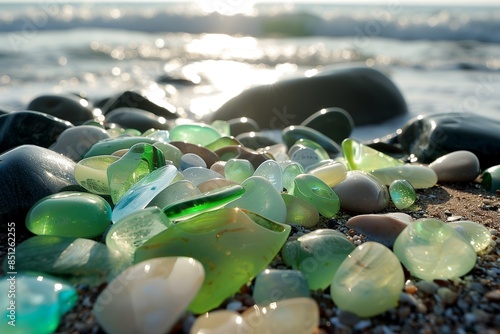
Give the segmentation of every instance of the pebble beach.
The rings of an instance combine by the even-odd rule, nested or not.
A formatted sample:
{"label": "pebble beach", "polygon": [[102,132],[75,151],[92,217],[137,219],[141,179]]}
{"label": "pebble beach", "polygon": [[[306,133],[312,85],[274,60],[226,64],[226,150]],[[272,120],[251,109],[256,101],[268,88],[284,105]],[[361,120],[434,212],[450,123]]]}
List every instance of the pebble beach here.
{"label": "pebble beach", "polygon": [[[499,9],[472,8],[467,16],[457,9],[417,7],[284,6],[217,1],[211,6],[171,4],[167,6],[127,4],[4,5],[0,38],[12,47],[0,52],[0,64],[9,69],[0,76],[0,170],[1,261],[0,306],[5,309],[0,332],[25,333],[500,333],[500,105],[497,98],[500,47],[486,32],[494,28]],[[338,29],[365,26],[364,39]],[[35,34],[26,34],[26,21],[36,25]],[[224,20],[225,31],[214,29],[214,20]],[[134,28],[134,21],[145,16],[148,23]],[[161,25],[165,18],[177,20],[177,26]],[[431,15],[425,24],[415,18]],[[476,31],[463,22],[476,22]],[[365,30],[377,24],[376,33]],[[309,16],[317,19],[303,26]]]}

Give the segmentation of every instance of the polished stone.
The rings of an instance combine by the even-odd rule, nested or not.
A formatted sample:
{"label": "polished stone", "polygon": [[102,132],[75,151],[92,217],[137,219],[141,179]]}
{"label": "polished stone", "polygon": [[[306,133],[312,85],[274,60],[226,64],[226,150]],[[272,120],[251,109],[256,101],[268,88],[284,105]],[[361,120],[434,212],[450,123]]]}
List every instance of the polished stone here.
{"label": "polished stone", "polygon": [[435,171],[439,182],[469,182],[474,181],[480,172],[480,164],[476,155],[471,152],[462,150],[449,153],[437,159],[428,166]]}
{"label": "polished stone", "polygon": [[168,119],[174,119],[178,117],[176,113],[176,108],[172,105],[161,99],[155,99],[154,97],[150,97],[138,91],[125,91],[110,98],[104,102],[101,108],[105,115],[111,111],[121,107],[136,108],[148,111]]}
{"label": "polished stone", "polygon": [[27,109],[33,111],[41,112],[70,122],[75,125],[79,125],[94,118],[92,110],[93,106],[88,100],[73,94],[61,94],[59,95],[42,95],[35,98],[28,103]]}
{"label": "polished stone", "polygon": [[405,278],[403,269],[398,259],[387,247],[375,242],[367,242],[355,248],[351,253],[339,267],[331,283],[330,291],[332,300],[341,310],[350,312],[364,318],[371,317],[382,313],[397,306],[401,294],[404,286]]}
{"label": "polished stone", "polygon": [[170,129],[170,125],[166,118],[162,116],[159,116],[151,112],[144,110],[136,108],[126,107],[121,107],[113,110],[106,114],[106,121],[111,123],[115,123],[125,128],[131,128],[143,132],[149,129],[168,130]]}
{"label": "polished stone", "polygon": [[0,155],[0,178],[2,181],[2,187],[0,187],[0,221],[4,224],[11,221],[17,221],[17,225],[21,230],[24,225],[25,216],[29,209],[39,200],[46,196],[62,191],[66,187],[77,185],[74,175],[75,163],[71,160],[45,148],[32,145],[22,145]]}
{"label": "polished stone", "polygon": [[74,126],[70,122],[61,120],[49,115],[32,111],[20,111],[0,116],[0,153],[19,146],[28,144],[46,148],[55,143],[60,133]]}
{"label": "polished stone", "polygon": [[243,145],[248,148],[256,150],[262,148],[263,148],[277,144],[277,142],[267,134],[259,132],[248,132],[246,133],[242,133],[236,136],[236,139]]}
{"label": "polished stone", "polygon": [[55,143],[48,148],[53,151],[61,154],[75,161],[81,160],[89,149],[96,143],[101,140],[110,138],[108,132],[100,127],[87,125],[82,125],[74,127],[68,128],[59,135]]}
{"label": "polished stone", "polygon": [[389,194],[386,186],[382,184],[375,178],[369,174],[359,171],[349,171],[345,179],[333,188],[333,189],[340,199],[340,205],[345,210],[360,213],[371,213],[378,212],[386,208],[389,202]]}
{"label": "polished stone", "polygon": [[93,311],[98,322],[108,334],[161,334],[168,333],[182,315],[199,290],[205,277],[204,269],[200,262],[192,258],[186,257],[177,257],[173,256],[146,260],[126,269],[107,286],[98,297],[93,307]]}
{"label": "polished stone", "polygon": [[174,146],[180,150],[184,154],[193,153],[201,157],[205,162],[208,168],[209,168],[216,162],[220,160],[218,155],[206,148],[200,145],[190,143],[182,141],[173,141],[169,143],[169,144]]}

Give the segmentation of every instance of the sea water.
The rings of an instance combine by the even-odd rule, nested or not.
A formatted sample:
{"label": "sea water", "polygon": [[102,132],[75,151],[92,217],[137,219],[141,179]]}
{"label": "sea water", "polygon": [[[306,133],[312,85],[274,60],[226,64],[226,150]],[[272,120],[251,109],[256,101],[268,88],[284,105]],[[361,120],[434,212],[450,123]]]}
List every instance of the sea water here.
{"label": "sea water", "polygon": [[128,89],[140,89],[151,98],[174,105],[180,115],[196,119],[215,110],[226,101],[250,86],[271,83],[288,78],[313,75],[329,69],[353,66],[371,66],[388,74],[402,92],[409,106],[409,114],[380,124],[355,128],[353,136],[359,139],[370,139],[394,132],[409,119],[418,115],[440,112],[469,112],[500,119],[500,6],[479,7],[467,6],[411,6],[393,1],[372,5],[309,4],[279,2],[275,3],[258,3],[242,0],[209,0],[194,2],[132,2],[66,3],[55,0],[29,3],[0,3],[0,105],[14,109],[25,109],[30,100],[41,94],[77,93],[96,101]]}

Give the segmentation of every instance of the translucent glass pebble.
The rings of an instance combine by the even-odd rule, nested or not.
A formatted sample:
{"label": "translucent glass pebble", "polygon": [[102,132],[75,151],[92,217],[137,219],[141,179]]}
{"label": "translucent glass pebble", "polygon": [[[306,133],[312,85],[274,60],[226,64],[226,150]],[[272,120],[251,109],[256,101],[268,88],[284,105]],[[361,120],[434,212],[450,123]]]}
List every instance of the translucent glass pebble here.
{"label": "translucent glass pebble", "polygon": [[342,310],[348,311],[353,313],[360,317],[371,317],[382,313],[397,306],[401,292],[404,286],[405,279],[403,269],[397,257],[386,247],[381,244],[374,242],[365,242],[352,251],[339,267],[331,283],[330,291],[332,300]]}
{"label": "translucent glass pebble", "polygon": [[288,153],[291,160],[300,164],[304,169],[321,161],[321,157],[316,153],[314,149],[304,146],[295,144],[297,145],[292,146]]}
{"label": "translucent glass pebble", "polygon": [[224,177],[219,173],[218,173],[213,170],[201,167],[191,167],[182,171],[182,174],[186,180],[188,180],[194,184],[196,186],[204,182],[213,179],[220,178]]}
{"label": "translucent glass pebble", "polygon": [[[55,275],[65,275],[70,282],[75,282],[91,284],[99,284],[123,269],[126,264],[120,254],[107,248],[104,244],[89,239],[81,238],[73,238],[41,235],[32,237],[24,241],[16,247],[16,269],[19,271],[31,271],[42,272]],[[3,263],[5,268],[6,262]]]}
{"label": "translucent glass pebble", "polygon": [[114,223],[123,217],[146,207],[152,199],[168,186],[172,183],[178,172],[176,167],[172,165],[163,166],[153,171],[136,183],[123,195],[113,208],[112,217]]}
{"label": "translucent glass pebble", "polygon": [[404,164],[402,160],[395,159],[366,145],[360,143],[352,139],[348,138],[342,142],[342,147],[343,155],[348,162],[351,170],[355,170],[370,171],[388,167],[400,166]]}
{"label": "translucent glass pebble", "polygon": [[136,144],[141,143],[147,143],[152,144],[156,142],[153,139],[140,136],[132,136],[128,137],[120,137],[102,140],[94,144],[85,155],[84,158],[100,155],[111,155],[112,153],[122,149],[128,149]]}
{"label": "translucent glass pebble", "polygon": [[204,334],[239,333],[252,334],[253,332],[251,328],[242,317],[241,314],[234,311],[226,310],[216,310],[204,314],[197,317],[190,330],[189,334]]}
{"label": "translucent glass pebble", "polygon": [[151,258],[165,256],[186,256],[195,258],[203,264],[206,274],[206,278],[201,289],[189,307],[191,311],[198,314],[206,312],[218,306],[228,297],[237,291],[253,277],[262,271],[273,259],[286,241],[290,231],[290,226],[277,223],[254,214],[238,209],[229,209],[225,208],[200,214],[194,217],[175,224],[149,240],[135,251],[135,261],[139,262]]}
{"label": "translucent glass pebble", "polygon": [[177,180],[169,185],[159,193],[149,202],[148,206],[156,206],[162,208],[166,207],[173,203],[181,201],[184,199],[192,197],[197,196],[201,193],[199,189],[189,180]]}
{"label": "translucent glass pebble", "polygon": [[178,168],[180,168],[180,161],[183,154],[180,149],[175,146],[168,143],[158,142],[156,142],[152,145],[160,150],[161,150],[166,160],[166,161],[170,161]]}
{"label": "translucent glass pebble", "polygon": [[163,153],[157,148],[149,144],[139,143],[130,148],[130,150],[122,157],[117,161],[110,165],[107,170],[108,182],[113,203],[117,203],[120,199],[130,188],[134,184],[144,177],[152,171],[160,167],[165,165],[165,159]]}
{"label": "translucent glass pebble", "polygon": [[317,177],[326,183],[328,186],[333,187],[338,184],[345,179],[347,174],[347,170],[344,164],[332,160],[331,163],[324,164],[317,167],[308,171],[308,173]]}
{"label": "translucent glass pebble", "polygon": [[468,240],[477,253],[486,249],[490,244],[492,240],[492,235],[490,231],[484,226],[478,223],[471,221],[457,221],[448,223],[448,225],[454,228],[458,232],[467,240]]}
{"label": "translucent glass pebble", "polygon": [[296,145],[307,147],[313,149],[320,158],[320,160],[325,160],[330,158],[328,153],[321,145],[314,141],[309,139],[303,138],[298,140],[295,144]]}
{"label": "translucent glass pebble", "polygon": [[452,227],[439,220],[430,218],[424,218],[415,221],[400,233],[394,244],[393,250],[401,262],[413,276],[426,280],[441,279],[450,279],[459,277],[466,274],[475,266],[477,257],[476,252],[469,242],[463,238],[461,234]]}
{"label": "translucent glass pebble", "polygon": [[296,225],[300,225],[306,227],[310,227],[314,226],[318,223],[319,219],[319,213],[317,209],[311,204],[307,201],[287,193],[282,193],[281,195],[285,203],[287,212],[286,221],[287,224]]}
{"label": "translucent glass pebble", "polygon": [[207,145],[213,142],[221,137],[221,135],[216,129],[211,126],[204,124],[192,123],[194,124],[184,124],[178,125],[174,127],[170,130],[170,137],[171,141],[184,141],[192,144]]}
{"label": "translucent glass pebble", "polygon": [[383,168],[371,171],[370,173],[383,183],[388,186],[395,180],[403,179],[409,182],[414,189],[423,189],[433,187],[437,183],[438,179],[436,173],[430,168],[426,166],[405,164],[406,165],[400,166]]}
{"label": "translucent glass pebble", "polygon": [[337,214],[340,208],[340,203],[339,198],[335,192],[325,183],[320,179],[315,176],[308,174],[299,174],[294,181],[293,195],[303,199],[314,206],[322,216],[329,218]]}
{"label": "translucent glass pebble", "polygon": [[180,162],[180,169],[181,171],[191,167],[198,167],[207,168],[206,162],[199,156],[193,153],[187,153],[183,155],[182,156]]}
{"label": "translucent glass pebble", "polygon": [[108,334],[161,334],[168,333],[182,315],[201,287],[205,276],[203,267],[199,262],[191,257],[161,257],[144,261],[128,268],[112,281],[101,293],[94,304],[93,311],[98,322]]}
{"label": "translucent glass pebble", "polygon": [[108,183],[107,169],[112,163],[116,162],[119,158],[111,155],[99,155],[81,160],[75,165],[74,174],[76,180],[79,184],[90,192],[96,194],[109,195],[110,191]]}
{"label": "translucent glass pebble", "polygon": [[413,205],[416,199],[416,192],[408,181],[404,180],[396,180],[391,183],[389,188],[389,192],[391,199],[396,207],[399,209],[405,209]]}
{"label": "translucent glass pebble", "polygon": [[[18,273],[17,275],[11,276],[4,276],[0,281],[0,292],[2,296],[0,300],[1,313],[0,332],[2,333],[45,334],[54,333],[58,327],[62,317],[65,313],[72,309],[77,302],[78,298],[77,292],[73,287],[62,280],[44,274],[28,273]],[[13,292],[16,297],[8,298]]]}
{"label": "translucent glass pebble", "polygon": [[185,198],[176,202],[170,204],[163,208],[164,213],[171,219],[176,219],[185,218],[211,210],[218,209],[227,204],[241,197],[245,192],[245,188],[239,185],[234,185],[216,189],[215,190],[197,195],[192,197]]}
{"label": "translucent glass pebble", "polygon": [[274,187],[271,182],[264,178],[259,176],[252,176],[244,181],[241,185],[245,190],[244,194],[239,198],[227,205],[228,208],[240,208],[255,212],[269,219],[282,223],[286,221],[287,212],[285,203],[279,192]]}
{"label": "translucent glass pebble", "polygon": [[248,178],[252,176],[255,170],[252,164],[248,160],[240,159],[231,159],[226,162],[224,169],[224,174],[227,179],[233,181],[240,183],[244,182]]}
{"label": "translucent glass pebble", "polygon": [[481,185],[488,191],[493,193],[500,189],[500,165],[496,165],[489,168],[484,171],[481,175]]}
{"label": "translucent glass pebble", "polygon": [[282,170],[280,166],[276,161],[272,160],[268,160],[261,163],[252,176],[261,176],[265,178],[271,182],[275,188],[279,192],[283,191],[283,174]]}
{"label": "translucent glass pebble", "polygon": [[256,304],[265,306],[280,300],[303,297],[309,297],[310,295],[309,287],[306,278],[302,272],[295,270],[273,269],[264,269],[256,278],[252,296]]}
{"label": "translucent glass pebble", "polygon": [[305,173],[305,169],[299,164],[295,162],[288,164],[287,166],[283,168],[283,186],[288,192],[289,193],[293,193],[294,188],[295,184],[294,181],[297,176]]}
{"label": "translucent glass pebble", "polygon": [[131,263],[135,250],[152,237],[168,228],[172,223],[159,207],[148,207],[128,215],[117,221],[107,232],[105,242],[109,248],[123,254]]}
{"label": "translucent glass pebble", "polygon": [[296,240],[287,242],[282,250],[283,259],[287,265],[291,266],[294,270],[300,270],[306,277],[311,290],[324,289],[330,284],[339,266],[355,247],[347,238],[347,237],[338,231],[326,229],[319,229],[302,236]]}
{"label": "translucent glass pebble", "polygon": [[111,208],[107,201],[95,194],[78,192],[61,192],[43,198],[33,205],[27,214],[25,220],[27,229],[35,234],[42,235],[52,235],[70,237],[93,238],[103,234],[110,224],[111,220]]}

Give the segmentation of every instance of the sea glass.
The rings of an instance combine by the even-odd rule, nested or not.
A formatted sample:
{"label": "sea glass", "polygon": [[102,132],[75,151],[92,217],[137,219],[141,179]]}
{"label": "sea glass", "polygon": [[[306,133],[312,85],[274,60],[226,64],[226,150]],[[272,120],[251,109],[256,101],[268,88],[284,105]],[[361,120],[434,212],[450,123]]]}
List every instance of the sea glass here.
{"label": "sea glass", "polygon": [[275,189],[279,192],[283,191],[283,174],[282,170],[280,166],[276,161],[272,160],[268,160],[260,164],[253,174],[253,176],[260,176],[265,178],[271,182]]}
{"label": "sea glass", "polygon": [[389,193],[392,200],[397,209],[404,209],[408,208],[414,204],[416,200],[417,195],[414,189],[408,181],[404,180],[394,180],[389,187]]}
{"label": "sea glass", "polygon": [[429,167],[421,165],[416,165],[406,164],[401,166],[383,168],[371,171],[370,174],[374,176],[384,184],[388,186],[396,180],[403,179],[409,182],[414,189],[423,189],[433,187],[437,183],[438,179],[436,173]]}
{"label": "sea glass", "polygon": [[297,176],[301,174],[304,174],[305,172],[304,168],[300,164],[293,162],[284,167],[283,170],[283,186],[287,191],[289,193],[293,193],[295,185],[294,181]]}
{"label": "sea glass", "polygon": [[176,167],[172,165],[167,165],[159,168],[146,175],[146,176],[133,185],[131,187],[120,199],[113,208],[112,215],[112,221],[116,222],[122,218],[134,212],[146,207],[152,199],[172,183],[178,172]]}
{"label": "sea glass", "polygon": [[307,139],[313,141],[322,146],[325,151],[330,155],[336,155],[342,152],[341,147],[331,139],[320,132],[311,128],[304,126],[296,125],[292,125],[282,130],[281,134],[284,142],[289,148],[295,144],[298,140],[303,139]]}
{"label": "sea glass", "polygon": [[209,125],[211,126],[215,129],[223,136],[226,136],[224,137],[230,136],[230,126],[228,122],[224,120],[215,120]]}
{"label": "sea glass", "polygon": [[130,214],[120,219],[110,228],[106,234],[105,242],[109,249],[116,251],[122,254],[124,258],[128,259],[131,264],[135,250],[152,237],[167,229],[172,223],[159,207],[149,207]]}
{"label": "sea glass", "polygon": [[180,161],[183,154],[177,147],[168,143],[160,142],[154,142],[153,146],[161,150],[166,160],[167,161],[171,161],[178,169],[180,166]]}
{"label": "sea glass", "polygon": [[331,162],[321,165],[315,168],[311,169],[306,172],[317,177],[326,183],[328,186],[333,187],[335,186],[345,179],[347,174],[347,170],[344,164],[331,160]]}
{"label": "sea glass", "polygon": [[212,151],[215,151],[224,147],[229,146],[240,145],[240,142],[233,137],[228,136],[224,136],[207,145],[204,147]]}
{"label": "sea glass", "polygon": [[448,225],[452,227],[470,243],[476,252],[480,252],[486,249],[490,244],[492,240],[492,235],[490,231],[484,226],[478,223],[471,221],[457,221],[448,223]]}
{"label": "sea glass", "polygon": [[190,181],[196,186],[204,182],[213,179],[220,178],[224,177],[221,174],[214,171],[213,170],[201,167],[192,167],[182,171],[182,175],[183,175],[185,179]]}
{"label": "sea glass", "polygon": [[67,128],[57,137],[57,141],[48,148],[51,150],[61,154],[75,161],[81,160],[87,151],[96,143],[101,140],[109,138],[108,133],[103,129],[95,126],[83,125]]}
{"label": "sea glass", "polygon": [[186,256],[195,258],[203,264],[206,274],[206,278],[201,289],[189,307],[191,311],[198,314],[206,312],[218,306],[228,297],[237,291],[253,277],[259,273],[269,264],[279,251],[287,239],[290,232],[290,226],[277,223],[250,212],[246,213],[239,209],[231,209],[225,208],[207,212],[173,225],[149,240],[135,251],[135,263],[151,258],[166,256]]}
{"label": "sea glass", "polygon": [[255,212],[267,218],[283,224],[286,220],[287,213],[286,206],[283,199],[280,194],[268,180],[259,176],[253,176],[246,179],[241,185],[245,190],[244,194],[239,198],[225,206],[229,208],[240,208]]}
{"label": "sea glass", "polygon": [[335,192],[323,181],[315,176],[308,174],[299,174],[294,181],[294,186],[292,194],[297,197],[305,200],[314,206],[322,216],[329,218],[337,214],[340,208],[340,203],[339,198]]}
{"label": "sea glass", "polygon": [[151,200],[147,206],[155,206],[163,208],[173,203],[181,201],[186,198],[194,197],[201,193],[197,187],[189,180],[179,180],[174,182],[173,182],[164,189],[159,193]]}
{"label": "sea glass", "polygon": [[184,312],[201,287],[205,276],[203,266],[196,259],[185,257],[162,257],[144,261],[128,268],[111,282],[101,293],[94,304],[93,311],[98,322],[107,333],[134,334],[167,334]]}
{"label": "sea glass", "polygon": [[153,130],[155,131],[150,131],[152,132],[142,134],[142,136],[153,139],[154,140],[157,142],[168,143],[172,140],[170,140],[170,135],[169,131],[165,130]]}
{"label": "sea glass", "polygon": [[190,330],[189,334],[211,334],[232,333],[251,334],[254,332],[238,312],[222,309],[206,313],[197,317]]}
{"label": "sea glass", "polygon": [[400,233],[394,244],[394,252],[401,262],[413,276],[426,280],[443,279],[443,280],[456,278],[466,274],[475,266],[477,257],[476,252],[469,241],[465,240],[454,228],[439,220],[431,218],[422,218],[412,223]]}
{"label": "sea glass", "polygon": [[256,277],[252,296],[256,304],[266,306],[273,302],[276,302],[280,300],[310,296],[309,286],[306,278],[301,271],[280,269],[265,269]]}
{"label": "sea glass", "polygon": [[481,183],[482,187],[486,189],[487,191],[495,193],[496,191],[500,190],[500,165],[496,165],[489,168],[483,171],[481,175]]}
{"label": "sea glass", "polygon": [[199,156],[193,153],[188,153],[181,156],[180,165],[179,169],[182,171],[188,168],[193,167],[198,167],[207,168],[206,162]]}
{"label": "sea glass", "polygon": [[38,235],[51,235],[67,237],[88,238],[93,238],[102,235],[111,223],[111,208],[107,201],[97,195],[89,193],[66,191],[47,196],[43,198],[33,205],[27,214],[25,221],[27,229],[31,232]]}
{"label": "sea glass", "polygon": [[317,153],[314,149],[302,145],[294,144],[290,149],[288,153],[291,160],[298,163],[305,169],[312,165],[316,164],[322,160],[322,159]]}
{"label": "sea glass", "polygon": [[348,240],[346,236],[339,232],[334,230],[324,229],[319,229],[302,236],[296,240],[287,242],[282,250],[283,259],[287,265],[291,266],[295,270],[300,270],[306,277],[311,290],[324,289],[330,284],[342,261],[354,250],[355,246]]}
{"label": "sea glass", "polygon": [[404,164],[404,162],[400,160],[391,157],[366,145],[360,143],[351,138],[347,138],[342,143],[342,150],[344,157],[348,162],[350,170],[360,170],[368,172],[370,171],[388,167],[400,166]]}
{"label": "sea glass", "polygon": [[153,139],[140,136],[124,136],[120,137],[101,140],[93,145],[87,152],[84,157],[85,158],[100,155],[111,155],[112,153],[122,149],[126,149],[130,148],[136,144],[141,143],[147,143],[152,144],[156,141]]}
{"label": "sea glass", "polygon": [[113,203],[117,203],[120,199],[132,186],[134,184],[154,170],[165,165],[165,159],[161,150],[149,144],[140,143],[131,147],[127,153],[117,161],[111,164],[107,169],[108,181],[109,186]]}
{"label": "sea glass", "polygon": [[397,257],[386,247],[381,244],[374,242],[365,242],[352,251],[339,267],[331,283],[330,291],[332,300],[342,310],[348,311],[355,314],[360,317],[371,317],[382,313],[397,306],[404,285],[405,279],[403,269]]}
{"label": "sea glass", "polygon": [[245,192],[245,188],[239,185],[232,185],[230,186],[216,189],[213,191],[207,192],[172,203],[163,208],[164,213],[171,219],[178,219],[182,217],[183,219],[193,215],[199,214],[206,211],[217,209],[241,197]]}
{"label": "sea glass", "polygon": [[221,135],[216,129],[209,125],[203,124],[193,123],[191,124],[181,124],[174,127],[170,130],[170,137],[171,141],[184,141],[192,144],[207,145],[222,137]]}
{"label": "sea glass", "polygon": [[226,179],[240,183],[241,183],[251,176],[252,176],[255,170],[252,164],[248,160],[240,159],[231,159],[226,162],[224,169],[224,174]]}
{"label": "sea glass", "polygon": [[286,221],[284,221],[288,224],[295,225],[300,225],[306,227],[310,227],[314,226],[318,223],[319,219],[319,214],[317,209],[311,204],[305,200],[297,197],[290,194],[282,193],[281,195],[285,203],[287,212]]}
{"label": "sea glass", "polygon": [[320,158],[320,160],[325,160],[330,158],[328,153],[321,145],[314,141],[309,139],[304,138],[300,138],[294,145],[299,145],[307,147],[313,149]]}
{"label": "sea glass", "polygon": [[119,158],[111,155],[101,155],[87,158],[81,160],[75,165],[74,174],[76,181],[87,190],[95,194],[105,195],[109,195],[110,191],[108,183],[107,169],[112,163],[116,162]]}
{"label": "sea glass", "polygon": [[0,332],[5,333],[42,334],[55,332],[58,327],[63,315],[75,306],[78,300],[78,296],[76,291],[71,285],[60,279],[43,274],[31,273],[19,273],[12,276],[4,276],[0,281],[0,292],[2,296],[0,300],[1,313]]}

